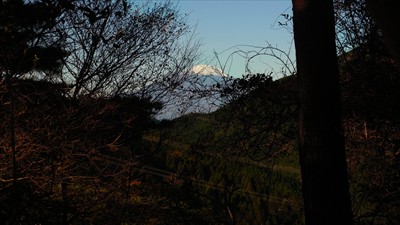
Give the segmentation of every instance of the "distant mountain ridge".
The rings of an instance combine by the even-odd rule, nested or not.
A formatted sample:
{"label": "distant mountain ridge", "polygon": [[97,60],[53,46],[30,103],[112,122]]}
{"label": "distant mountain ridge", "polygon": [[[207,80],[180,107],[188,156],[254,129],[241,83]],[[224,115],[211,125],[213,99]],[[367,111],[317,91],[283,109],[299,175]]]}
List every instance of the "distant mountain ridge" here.
{"label": "distant mountain ridge", "polygon": [[220,94],[223,87],[232,81],[232,78],[217,68],[207,65],[196,65],[192,67],[191,74],[185,76],[183,81],[178,88],[168,91],[161,100],[165,102],[164,107],[157,116],[158,119],[172,119],[190,113],[209,113],[218,109],[224,102]]}

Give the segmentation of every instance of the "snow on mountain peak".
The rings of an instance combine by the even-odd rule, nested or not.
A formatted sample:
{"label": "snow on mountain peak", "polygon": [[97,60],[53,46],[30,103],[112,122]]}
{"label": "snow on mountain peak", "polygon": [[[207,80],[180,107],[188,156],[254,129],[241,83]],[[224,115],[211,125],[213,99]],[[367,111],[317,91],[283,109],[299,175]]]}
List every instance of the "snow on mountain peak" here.
{"label": "snow on mountain peak", "polygon": [[198,65],[193,66],[191,70],[194,74],[199,75],[213,75],[222,76],[224,77],[229,76],[219,69],[213,66],[202,64],[200,64]]}

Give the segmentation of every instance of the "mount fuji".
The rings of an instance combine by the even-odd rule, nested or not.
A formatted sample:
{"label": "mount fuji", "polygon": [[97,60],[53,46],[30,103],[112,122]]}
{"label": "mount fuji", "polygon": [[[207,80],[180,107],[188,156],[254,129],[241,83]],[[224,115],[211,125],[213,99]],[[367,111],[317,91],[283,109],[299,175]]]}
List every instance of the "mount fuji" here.
{"label": "mount fuji", "polygon": [[191,70],[193,74],[197,75],[210,76],[216,76],[216,77],[220,76],[224,77],[228,77],[228,75],[226,74],[221,70],[213,66],[208,65],[204,64],[201,64],[193,66]]}
{"label": "mount fuji", "polygon": [[203,64],[193,66],[182,82],[179,87],[170,91],[163,97],[162,102],[165,102],[164,107],[157,116],[157,119],[172,119],[190,113],[209,113],[214,111],[223,105],[225,101],[221,96],[221,90],[233,79],[215,67]]}

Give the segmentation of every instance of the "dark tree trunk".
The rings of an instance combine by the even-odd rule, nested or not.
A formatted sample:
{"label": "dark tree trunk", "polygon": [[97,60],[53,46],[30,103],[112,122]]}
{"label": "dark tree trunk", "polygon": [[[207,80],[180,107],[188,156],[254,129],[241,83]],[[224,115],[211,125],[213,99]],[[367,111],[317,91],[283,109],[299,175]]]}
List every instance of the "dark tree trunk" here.
{"label": "dark tree trunk", "polygon": [[333,5],[333,0],[292,0],[294,17],[294,34],[296,50],[299,103],[299,145],[305,209],[306,225],[352,225],[352,216],[348,185],[347,170],[343,136],[341,124],[341,108],[339,84],[339,73],[336,54]]}

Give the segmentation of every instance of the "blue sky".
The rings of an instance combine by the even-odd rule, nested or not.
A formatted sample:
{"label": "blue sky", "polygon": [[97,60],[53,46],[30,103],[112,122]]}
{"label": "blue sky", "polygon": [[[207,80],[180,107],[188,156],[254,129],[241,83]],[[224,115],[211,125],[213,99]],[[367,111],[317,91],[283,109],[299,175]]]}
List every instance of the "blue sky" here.
{"label": "blue sky", "polygon": [[[291,33],[287,30],[280,28],[279,23],[285,21],[280,15],[283,13],[291,14],[291,0],[209,0],[176,0],[178,8],[182,14],[188,13],[187,22],[192,26],[196,26],[197,37],[202,39],[202,49],[204,61],[198,63],[207,63],[215,66],[219,64],[214,57],[214,52],[219,53],[220,62],[225,65],[224,72],[236,77],[241,77],[245,72],[245,59],[238,55],[229,58],[229,55],[238,49],[246,51],[253,50],[259,51],[261,49],[243,46],[233,47],[239,45],[247,45],[265,47],[269,44],[288,52],[292,45],[291,56],[294,56],[294,49]],[[251,72],[258,73],[267,73],[272,70],[278,73],[282,65],[271,57],[256,57],[250,65]]]}

